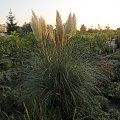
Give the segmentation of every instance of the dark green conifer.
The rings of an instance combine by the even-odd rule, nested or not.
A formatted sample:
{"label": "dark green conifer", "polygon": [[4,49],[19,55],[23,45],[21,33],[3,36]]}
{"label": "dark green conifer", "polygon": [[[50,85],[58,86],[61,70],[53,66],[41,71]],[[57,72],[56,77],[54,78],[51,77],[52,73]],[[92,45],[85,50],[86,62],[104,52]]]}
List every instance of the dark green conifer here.
{"label": "dark green conifer", "polygon": [[14,31],[18,28],[17,23],[16,21],[15,23],[15,17],[16,16],[12,15],[12,12],[10,8],[9,15],[8,17],[7,15],[7,23],[6,21],[7,25],[7,33],[10,34],[12,30],[13,31]]}

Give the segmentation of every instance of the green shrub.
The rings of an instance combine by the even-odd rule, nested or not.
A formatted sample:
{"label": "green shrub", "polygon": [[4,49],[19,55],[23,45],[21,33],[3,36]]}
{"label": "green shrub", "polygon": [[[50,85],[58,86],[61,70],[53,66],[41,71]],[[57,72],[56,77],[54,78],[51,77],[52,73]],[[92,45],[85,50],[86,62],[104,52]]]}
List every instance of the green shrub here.
{"label": "green shrub", "polygon": [[111,83],[112,84],[108,87],[107,91],[108,89],[108,96],[112,97],[113,98],[120,99],[120,83],[118,82],[115,82]]}
{"label": "green shrub", "polygon": [[[16,95],[18,94],[15,94],[11,88],[7,86],[4,86],[0,85],[0,99],[1,97],[0,102],[0,118],[2,118],[2,120],[6,119],[10,117],[17,117],[21,114],[18,113],[22,111],[20,111],[19,102],[18,104],[17,99],[20,98]],[[9,119],[12,120],[12,119],[13,118]]]}
{"label": "green shrub", "polygon": [[117,48],[120,48],[120,36],[116,36],[116,38],[115,42],[117,46]]}

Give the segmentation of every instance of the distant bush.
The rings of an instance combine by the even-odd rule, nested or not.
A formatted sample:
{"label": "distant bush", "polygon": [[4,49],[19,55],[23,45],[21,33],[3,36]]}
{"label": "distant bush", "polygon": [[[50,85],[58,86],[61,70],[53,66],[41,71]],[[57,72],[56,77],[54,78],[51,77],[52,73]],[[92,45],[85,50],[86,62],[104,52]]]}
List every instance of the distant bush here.
{"label": "distant bush", "polygon": [[117,36],[115,42],[117,46],[117,48],[120,48],[120,36]]}

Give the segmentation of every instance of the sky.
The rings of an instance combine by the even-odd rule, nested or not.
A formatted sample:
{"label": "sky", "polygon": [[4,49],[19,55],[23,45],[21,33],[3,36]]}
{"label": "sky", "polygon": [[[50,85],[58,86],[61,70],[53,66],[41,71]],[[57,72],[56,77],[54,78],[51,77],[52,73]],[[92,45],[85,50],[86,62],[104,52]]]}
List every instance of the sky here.
{"label": "sky", "polygon": [[68,16],[70,12],[73,13],[75,13],[77,20],[77,25],[78,29],[80,28],[81,24],[85,24],[88,27],[92,27],[90,26],[97,27],[98,25],[105,26],[109,25],[111,28],[115,29],[118,27],[120,27],[120,0],[0,0],[0,24],[6,24],[6,17],[7,15],[8,17],[10,8],[12,9],[13,15],[15,15],[16,19],[17,22],[18,20],[18,25],[22,25],[26,22],[30,22],[31,20],[32,12],[30,11],[34,10],[34,11],[38,17],[42,15],[45,19],[47,24],[50,24],[55,25],[56,17],[56,10],[58,10],[61,15],[61,17],[63,21],[63,23],[66,21]]}

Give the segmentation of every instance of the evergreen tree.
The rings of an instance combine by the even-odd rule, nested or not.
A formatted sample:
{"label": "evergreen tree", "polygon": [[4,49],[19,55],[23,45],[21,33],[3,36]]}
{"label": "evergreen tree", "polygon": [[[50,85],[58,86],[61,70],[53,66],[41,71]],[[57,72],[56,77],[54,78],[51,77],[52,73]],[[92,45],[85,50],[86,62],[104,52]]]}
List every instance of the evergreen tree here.
{"label": "evergreen tree", "polygon": [[15,20],[15,16],[12,15],[12,12],[10,8],[9,15],[8,17],[7,15],[7,32],[9,35],[11,31],[14,31],[18,28],[17,23],[18,22],[14,22]]}

